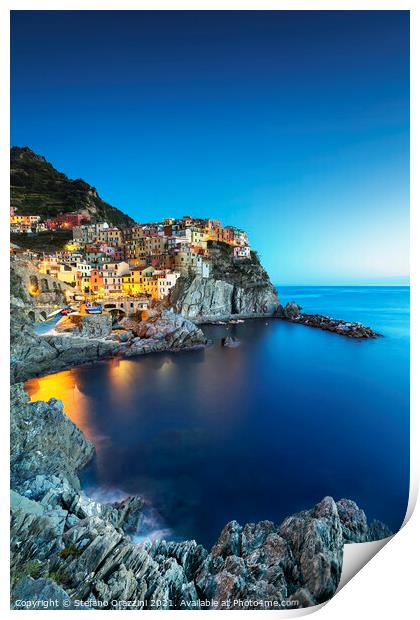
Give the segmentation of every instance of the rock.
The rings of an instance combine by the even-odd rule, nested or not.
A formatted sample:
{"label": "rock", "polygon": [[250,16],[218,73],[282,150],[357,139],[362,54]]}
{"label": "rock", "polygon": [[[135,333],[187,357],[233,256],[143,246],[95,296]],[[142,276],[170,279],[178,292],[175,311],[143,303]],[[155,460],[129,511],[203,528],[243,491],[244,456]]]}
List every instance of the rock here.
{"label": "rock", "polygon": [[56,324],[54,330],[59,333],[69,333],[88,338],[105,338],[112,332],[112,319],[111,314],[105,313],[107,314],[89,315],[71,315],[63,316]]}
{"label": "rock", "polygon": [[[296,314],[296,308],[300,308],[293,302],[289,302],[284,309],[283,314],[280,318],[308,326],[317,328],[328,331],[351,338],[358,339],[376,338],[382,336],[369,327],[367,327],[358,322],[352,323],[322,315],[316,314]],[[287,310],[288,306],[293,304],[297,307],[291,311]]]}
{"label": "rock", "polygon": [[67,334],[38,336],[34,331],[31,322],[20,308],[14,307],[11,313],[11,346],[10,351],[11,373],[11,382],[14,383],[45,374],[107,358],[118,354],[122,345],[120,343],[107,340]]}
{"label": "rock", "polygon": [[292,301],[287,303],[283,310],[283,316],[287,319],[294,319],[298,316],[299,316],[301,308],[297,303]]}
{"label": "rock", "polygon": [[[154,547],[150,547],[150,543],[134,544],[109,524],[96,517],[89,517],[63,535],[64,550],[52,564],[51,568],[58,575],[66,590],[78,598],[85,600],[92,597],[99,601],[122,600],[136,600],[135,609],[152,608],[152,600],[158,601],[160,608],[167,609],[180,606],[181,599],[198,601],[198,596],[194,584],[188,577],[182,564],[183,560],[191,568],[200,563],[204,551],[194,543],[185,543],[186,547],[184,552],[180,543],[175,551],[173,544],[167,551],[163,542]],[[89,579],[84,579],[87,574]]]}
{"label": "rock", "polygon": [[296,560],[300,575],[301,585],[307,589],[314,600],[320,603],[329,599],[334,593],[338,585],[341,574],[343,551],[343,539],[341,525],[336,505],[332,498],[327,497],[309,511],[305,511],[287,519],[280,525],[279,534],[287,541]]}
{"label": "rock", "polygon": [[[120,601],[123,609],[125,600],[135,600],[135,609],[151,609],[154,601],[162,609],[178,609],[208,607],[237,608],[242,602],[254,609],[294,601],[299,608],[326,601],[335,592],[341,573],[344,532],[357,532],[358,539],[368,531],[364,514],[353,501],[341,500],[336,503],[328,496],[312,509],[289,517],[278,526],[269,521],[240,526],[235,520],[226,525],[210,554],[194,541],[179,542],[149,541],[134,545],[120,527],[124,520],[127,525],[141,503],[133,498],[111,505],[101,505],[80,494],[71,502],[71,490],[62,483],[62,478],[38,478],[33,487],[37,489],[37,501],[13,496],[11,536],[12,560],[12,579],[15,594],[20,591],[22,578],[28,579],[24,588],[35,585],[29,580],[48,579],[51,575],[68,596],[75,599],[92,600],[104,606],[109,600]],[[69,527],[65,526],[58,530],[54,518],[54,497],[59,497],[76,521]],[[371,531],[383,531],[376,523]],[[24,595],[30,600],[30,592],[38,593],[37,588]]]}
{"label": "rock", "polygon": [[280,318],[285,319],[284,308],[282,305],[283,304],[279,304],[275,311],[273,315],[274,318]]}
{"label": "rock", "polygon": [[117,527],[121,527],[127,534],[135,534],[139,529],[141,524],[143,508],[145,504],[143,498],[136,496],[130,496],[119,502],[115,502],[110,506],[116,511],[117,517],[113,524]]}
{"label": "rock", "polygon": [[266,316],[272,316],[279,306],[278,296],[266,273],[254,252],[249,260],[239,262],[234,260],[232,248],[224,243],[211,242],[208,249],[212,268],[210,277],[206,278],[199,276],[181,276],[171,291],[169,302],[174,311],[196,322],[210,322],[216,320]]}
{"label": "rock", "polygon": [[125,355],[128,356],[142,352],[148,352],[168,350],[176,350],[206,345],[206,339],[202,331],[192,322],[168,310],[165,310],[145,321],[139,321],[129,318],[123,319],[122,324],[124,328],[132,331],[137,336],[130,342],[130,347],[125,351]]}
{"label": "rock", "polygon": [[29,479],[33,479],[38,475],[50,476],[55,474],[64,476],[76,490],[80,485],[76,474],[93,457],[94,449],[92,445],[64,413],[62,403],[56,399],[52,399],[47,403],[43,401],[29,403],[29,399],[21,384],[11,386],[11,420],[10,424],[11,440],[11,477],[12,487],[19,492],[22,484]]}
{"label": "rock", "polygon": [[342,527],[344,541],[354,543],[367,542],[386,538],[392,534],[388,527],[380,521],[375,520],[370,524],[368,524],[366,516],[363,510],[359,508],[354,501],[347,499],[341,499],[336,503],[339,516]]}
{"label": "rock", "polygon": [[[31,377],[116,356],[127,357],[157,352],[196,348],[204,346],[207,342],[203,333],[194,323],[168,310],[163,311],[149,320],[140,322],[130,319],[123,319],[124,331],[128,330],[138,335],[128,340],[117,335],[117,339],[93,337],[94,330],[98,329],[103,335],[108,329],[108,315],[91,315],[83,323],[83,328],[90,337],[78,335],[76,330],[59,335],[49,334],[40,337],[35,334],[29,320],[21,314],[15,312],[13,320],[15,324],[12,330],[11,347],[11,370],[12,382],[24,381]],[[97,322],[95,318],[101,319],[106,316],[103,333],[101,321]]]}
{"label": "rock", "polygon": [[29,576],[25,576],[18,581],[12,591],[11,598],[12,602],[11,609],[23,609],[28,610],[39,609],[58,610],[77,609],[70,597],[61,586],[51,579],[39,578],[41,579],[34,579]]}
{"label": "rock", "polygon": [[[262,607],[266,601],[280,604],[286,600],[295,600],[300,608],[322,602],[334,595],[341,573],[344,540],[337,506],[332,498],[326,497],[311,510],[301,512],[286,519],[277,527],[270,520],[241,527],[235,520],[225,527],[211,552],[204,560],[196,575],[197,586],[204,596],[214,602],[213,606],[218,608],[222,605],[232,608],[235,600],[254,601],[255,605]],[[360,518],[359,510],[355,504],[357,510],[346,512],[347,527],[356,528]]]}
{"label": "rock", "polygon": [[373,541],[384,539],[389,537],[393,535],[393,533],[387,525],[382,522],[378,520],[374,519],[370,524],[368,528],[367,538],[366,539],[368,542]]}
{"label": "rock", "polygon": [[236,337],[232,336],[227,336],[223,338],[222,337],[221,342],[222,346],[232,348],[238,347],[240,344],[240,342]]}
{"label": "rock", "polygon": [[204,278],[197,276],[191,280],[183,278],[179,278],[171,294],[171,301],[173,309],[180,314],[197,322],[207,322],[217,320],[223,320],[246,317],[272,316],[278,305],[277,295],[271,284],[256,284],[247,288],[243,288],[224,280],[218,280],[214,278]]}
{"label": "rock", "polygon": [[65,291],[74,292],[71,287],[53,277],[40,273],[30,261],[16,256],[10,256],[11,286],[11,297],[19,299],[24,302],[25,306],[30,307],[37,315],[35,304],[41,304],[63,306],[66,302]]}
{"label": "rock", "polygon": [[134,335],[132,331],[131,330],[119,329],[113,329],[112,333],[109,337],[121,342],[127,343],[133,336]]}

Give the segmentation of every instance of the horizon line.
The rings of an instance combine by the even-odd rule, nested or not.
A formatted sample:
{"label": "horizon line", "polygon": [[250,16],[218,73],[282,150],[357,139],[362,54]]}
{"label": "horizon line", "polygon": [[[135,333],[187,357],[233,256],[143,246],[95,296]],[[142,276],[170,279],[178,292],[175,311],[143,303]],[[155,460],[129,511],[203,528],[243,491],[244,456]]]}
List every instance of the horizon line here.
{"label": "horizon line", "polygon": [[349,284],[351,283],[343,284],[328,284],[324,283],[310,284],[306,284],[296,283],[292,284],[275,284],[274,286],[275,288],[286,287],[319,287],[338,288],[345,287],[362,288],[383,287],[406,288],[410,288],[410,283],[406,284],[386,284],[382,283],[372,284]]}

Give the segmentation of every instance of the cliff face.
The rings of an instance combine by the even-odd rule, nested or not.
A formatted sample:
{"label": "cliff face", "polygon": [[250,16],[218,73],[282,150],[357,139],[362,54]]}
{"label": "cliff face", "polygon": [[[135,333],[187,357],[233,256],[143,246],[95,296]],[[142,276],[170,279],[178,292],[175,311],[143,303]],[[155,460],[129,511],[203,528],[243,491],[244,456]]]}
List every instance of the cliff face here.
{"label": "cliff face", "polygon": [[250,259],[234,259],[233,250],[228,244],[214,242],[209,244],[209,259],[212,265],[209,279],[198,276],[184,276],[178,279],[176,286],[172,289],[169,302],[175,311],[186,317],[198,322],[218,319],[243,318],[266,316],[272,316],[280,305],[277,294],[255,252],[252,251]]}
{"label": "cliff face", "polygon": [[53,277],[40,273],[30,261],[19,257],[11,256],[10,263],[10,269],[11,281],[10,285],[11,305],[21,305],[23,304],[34,311],[36,316],[36,310],[35,305],[39,304],[43,305],[58,306],[66,304],[65,291],[74,291],[69,286]]}
{"label": "cliff face", "polygon": [[194,541],[176,542],[157,541],[134,544],[129,536],[141,523],[143,503],[142,498],[130,497],[120,503],[104,504],[93,501],[80,490],[77,472],[92,456],[93,448],[64,413],[60,401],[30,403],[19,384],[12,388],[11,531],[11,559],[12,607],[16,600],[43,600],[46,591],[54,592],[60,603],[58,608],[72,608],[74,599],[99,601],[106,609],[112,601],[124,609],[124,601],[135,601],[134,609],[238,608],[238,602],[253,602],[255,609],[269,604],[274,609],[286,601],[297,607],[305,607],[325,601],[334,594],[340,579],[344,542],[362,542],[389,536],[389,530],[379,522],[368,525],[364,512],[352,501],[325,498],[313,508],[289,517],[279,524],[267,521],[241,526],[235,521],[228,522],[210,553]]}

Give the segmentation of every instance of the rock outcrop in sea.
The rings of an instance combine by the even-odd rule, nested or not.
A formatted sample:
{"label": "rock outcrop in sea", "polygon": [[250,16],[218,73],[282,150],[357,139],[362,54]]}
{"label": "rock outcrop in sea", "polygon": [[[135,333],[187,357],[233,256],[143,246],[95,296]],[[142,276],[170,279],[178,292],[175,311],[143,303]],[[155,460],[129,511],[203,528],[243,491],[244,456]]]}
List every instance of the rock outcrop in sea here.
{"label": "rock outcrop in sea", "polygon": [[12,607],[17,608],[23,599],[33,606],[49,592],[59,601],[57,608],[73,609],[77,599],[92,607],[124,609],[125,601],[134,601],[133,609],[267,608],[306,607],[326,600],[334,594],[340,578],[344,543],[366,541],[389,536],[391,532],[380,522],[367,523],[365,514],[354,502],[326,497],[313,508],[287,518],[278,524],[267,521],[242,526],[233,521],[226,525],[210,553],[194,541],[177,542],[145,541],[136,545],[129,536],[141,527],[143,499],[131,496],[119,503],[104,504],[91,500],[81,489],[77,473],[93,456],[94,448],[65,414],[61,403],[55,399],[45,402],[30,403],[20,383],[12,387],[11,447],[11,561]]}
{"label": "rock outcrop in sea", "polygon": [[279,305],[279,299],[267,273],[262,266],[256,253],[252,251],[249,259],[238,259],[234,257],[233,248],[226,244],[215,242],[208,242],[209,260],[212,266],[210,276],[206,278],[197,275],[183,276],[179,278],[176,285],[171,291],[169,302],[174,311],[192,320],[196,323],[239,318],[252,318],[273,316]]}
{"label": "rock outcrop in sea", "polygon": [[306,326],[316,328],[333,333],[355,339],[372,339],[381,337],[381,334],[377,333],[373,329],[358,322],[351,322],[339,319],[335,319],[325,315],[301,313],[301,307],[295,302],[289,302],[283,307],[280,305],[276,312],[276,316],[281,319]]}

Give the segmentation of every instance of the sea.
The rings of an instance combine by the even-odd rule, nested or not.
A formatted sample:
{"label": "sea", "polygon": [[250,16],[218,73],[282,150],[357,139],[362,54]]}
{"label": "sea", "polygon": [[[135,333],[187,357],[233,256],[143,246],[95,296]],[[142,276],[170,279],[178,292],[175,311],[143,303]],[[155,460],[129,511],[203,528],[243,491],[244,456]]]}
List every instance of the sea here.
{"label": "sea", "polygon": [[[409,287],[341,287],[279,287],[280,302],[296,300],[305,312],[322,314],[350,321],[359,321],[383,334],[383,338],[361,341],[275,319],[257,319],[234,325],[209,325],[202,328],[213,344],[203,350],[156,354],[127,360],[111,360],[28,381],[26,388],[32,400],[54,397],[63,400],[66,413],[96,446],[96,457],[81,473],[82,489],[101,501],[117,501],[131,494],[142,494],[146,500],[146,510],[135,539],[195,540],[210,549],[227,521],[236,520],[241,524],[267,519],[279,523],[288,515],[309,508],[326,496],[351,499],[364,509],[369,520],[380,519],[396,532],[402,524],[407,507],[409,487]],[[237,348],[221,347],[221,339],[229,333],[241,341]]]}

